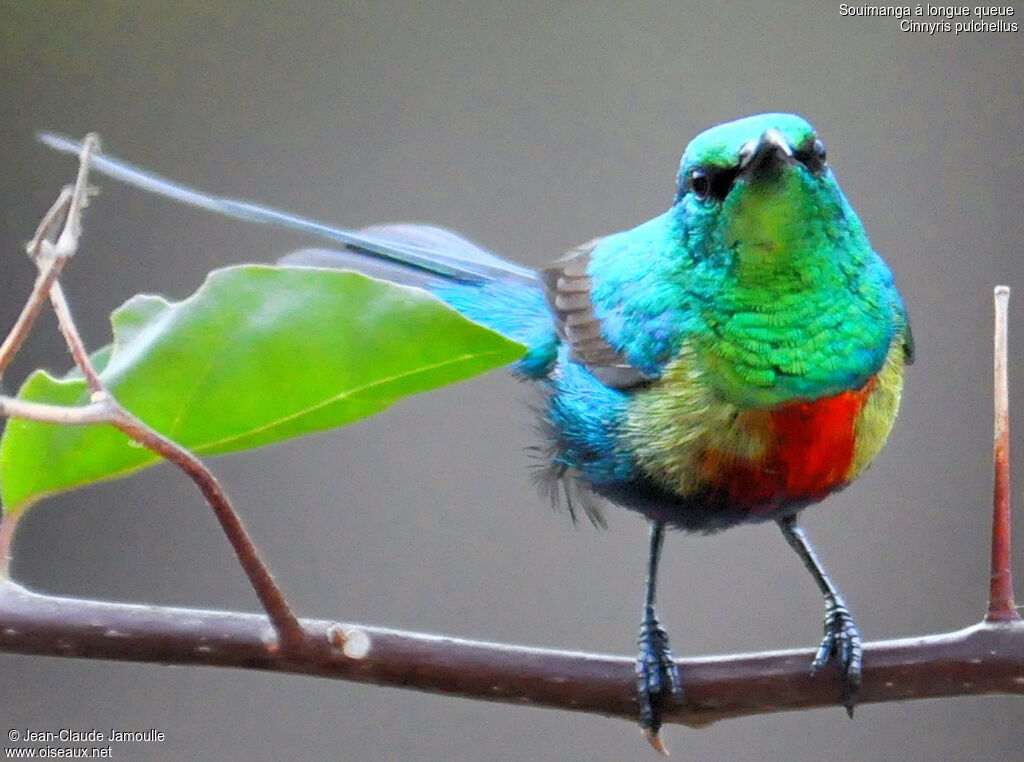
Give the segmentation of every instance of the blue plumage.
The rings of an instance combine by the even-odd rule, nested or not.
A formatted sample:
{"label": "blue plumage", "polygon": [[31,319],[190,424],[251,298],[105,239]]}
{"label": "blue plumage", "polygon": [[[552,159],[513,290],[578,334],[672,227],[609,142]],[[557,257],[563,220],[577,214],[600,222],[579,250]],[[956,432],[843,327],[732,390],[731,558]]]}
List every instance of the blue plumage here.
{"label": "blue plumage", "polygon": [[528,378],[539,379],[548,375],[557,357],[558,343],[554,321],[540,285],[534,286],[504,281],[470,284],[447,280],[434,280],[426,288],[468,318],[527,346],[529,351],[512,367],[514,372]]}

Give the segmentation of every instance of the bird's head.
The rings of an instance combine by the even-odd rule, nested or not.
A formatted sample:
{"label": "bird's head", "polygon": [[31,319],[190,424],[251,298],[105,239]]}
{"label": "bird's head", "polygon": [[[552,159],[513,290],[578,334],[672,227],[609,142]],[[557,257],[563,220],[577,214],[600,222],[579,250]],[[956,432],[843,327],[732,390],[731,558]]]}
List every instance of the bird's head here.
{"label": "bird's head", "polygon": [[696,255],[726,256],[731,267],[749,271],[758,278],[769,272],[804,267],[807,258],[819,257],[838,246],[867,247],[867,241],[859,222],[840,190],[827,163],[824,144],[808,121],[794,114],[770,113],[747,117],[710,128],[693,139],[682,156],[675,207],[687,240]]}

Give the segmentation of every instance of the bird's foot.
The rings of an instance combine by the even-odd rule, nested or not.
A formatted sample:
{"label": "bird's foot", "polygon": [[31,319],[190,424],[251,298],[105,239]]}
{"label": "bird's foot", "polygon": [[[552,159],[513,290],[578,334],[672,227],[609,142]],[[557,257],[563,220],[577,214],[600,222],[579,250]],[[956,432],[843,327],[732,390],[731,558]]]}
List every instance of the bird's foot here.
{"label": "bird's foot", "polygon": [[679,697],[683,691],[683,685],[679,669],[674,660],[667,633],[660,625],[652,610],[645,613],[638,639],[639,653],[636,664],[636,673],[639,708],[639,722],[644,735],[655,749],[667,756],[667,751],[660,739],[659,732],[662,724],[661,715],[662,702],[668,696]]}
{"label": "bird's foot", "polygon": [[842,703],[846,708],[848,714],[852,719],[862,672],[862,641],[857,627],[845,603],[840,599],[827,601],[824,625],[824,638],[811,665],[811,675],[815,676],[821,672],[829,662],[835,662],[839,676]]}

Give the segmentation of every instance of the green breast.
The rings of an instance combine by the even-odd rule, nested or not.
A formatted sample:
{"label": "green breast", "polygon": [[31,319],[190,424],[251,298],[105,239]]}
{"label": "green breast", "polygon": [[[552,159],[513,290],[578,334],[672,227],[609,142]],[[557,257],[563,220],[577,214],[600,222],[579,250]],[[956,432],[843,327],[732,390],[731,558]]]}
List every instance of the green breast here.
{"label": "green breast", "polygon": [[766,191],[754,186],[729,197],[721,211],[723,223],[714,230],[711,247],[730,253],[718,289],[701,306],[701,317],[706,330],[694,334],[694,349],[710,383],[727,399],[741,406],[768,407],[799,399],[816,399],[859,387],[881,368],[896,328],[892,275],[870,245],[857,217],[840,194],[825,194],[804,175],[792,173]]}

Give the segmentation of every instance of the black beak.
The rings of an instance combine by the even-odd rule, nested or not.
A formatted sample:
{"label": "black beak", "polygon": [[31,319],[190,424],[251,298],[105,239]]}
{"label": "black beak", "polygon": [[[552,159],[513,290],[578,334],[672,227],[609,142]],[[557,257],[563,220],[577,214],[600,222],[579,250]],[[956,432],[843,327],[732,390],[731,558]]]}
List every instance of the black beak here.
{"label": "black beak", "polygon": [[741,148],[740,154],[739,173],[757,180],[768,180],[775,179],[781,169],[785,164],[794,160],[793,151],[781,133],[773,128],[765,131],[758,141],[750,141]]}

